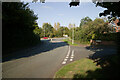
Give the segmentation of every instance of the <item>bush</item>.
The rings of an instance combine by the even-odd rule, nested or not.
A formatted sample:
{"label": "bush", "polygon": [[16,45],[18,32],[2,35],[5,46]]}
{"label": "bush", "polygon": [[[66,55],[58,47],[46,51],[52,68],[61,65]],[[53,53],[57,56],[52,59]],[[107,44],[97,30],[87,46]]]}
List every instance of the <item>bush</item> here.
{"label": "bush", "polygon": [[98,39],[105,41],[116,41],[117,37],[117,33],[109,33],[105,34],[98,34],[97,37],[93,38],[97,40]]}

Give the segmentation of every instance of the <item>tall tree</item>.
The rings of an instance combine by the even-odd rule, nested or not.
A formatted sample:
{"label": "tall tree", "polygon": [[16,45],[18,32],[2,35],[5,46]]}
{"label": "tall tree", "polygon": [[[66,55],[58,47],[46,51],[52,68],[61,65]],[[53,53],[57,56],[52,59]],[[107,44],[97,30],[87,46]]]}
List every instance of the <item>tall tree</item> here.
{"label": "tall tree", "polygon": [[68,28],[71,29],[72,28],[72,24],[70,23],[69,22]]}
{"label": "tall tree", "polygon": [[84,17],[86,18],[81,19],[80,27],[86,24],[91,21],[93,20],[88,17]]}
{"label": "tall tree", "polygon": [[56,26],[57,30],[60,28],[60,23],[58,21]]}
{"label": "tall tree", "polygon": [[44,35],[47,37],[49,37],[52,32],[53,34],[53,28],[51,24],[47,23],[43,23],[42,29],[43,27]]}
{"label": "tall tree", "polygon": [[[120,1],[118,0],[119,2],[106,2],[103,0],[104,1],[100,0],[92,0],[94,4],[95,2],[96,6],[100,6],[104,8],[107,8],[107,10],[104,10],[101,14],[100,12],[99,16],[108,16],[109,15],[108,19],[109,21],[114,20],[113,17],[118,18],[120,19],[119,17],[120,17]],[[120,25],[120,21],[119,19],[118,25]]]}
{"label": "tall tree", "polygon": [[57,30],[57,26],[55,22],[54,25],[55,30]]}
{"label": "tall tree", "polygon": [[33,31],[35,27],[36,26],[34,26],[37,19],[37,17],[32,10],[31,11],[28,5],[28,3],[24,4],[23,2],[3,2],[2,5],[2,28],[3,34],[2,32],[3,38],[3,49],[7,49],[17,47],[21,45],[21,46],[25,45],[24,46],[30,43],[32,43],[36,41],[37,39],[34,34]]}
{"label": "tall tree", "polygon": [[69,35],[69,31],[68,27],[64,27],[64,34]]}

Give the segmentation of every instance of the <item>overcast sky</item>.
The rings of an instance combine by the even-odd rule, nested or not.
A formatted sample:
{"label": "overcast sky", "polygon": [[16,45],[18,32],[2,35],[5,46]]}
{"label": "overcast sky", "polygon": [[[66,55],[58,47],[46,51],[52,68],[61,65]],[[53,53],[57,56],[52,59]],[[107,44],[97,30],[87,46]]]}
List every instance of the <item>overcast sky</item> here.
{"label": "overcast sky", "polygon": [[31,9],[35,12],[34,13],[38,15],[38,19],[37,21],[39,26],[41,27],[43,23],[51,23],[54,27],[54,23],[57,22],[59,22],[61,26],[67,26],[70,24],[68,23],[76,24],[74,25],[79,26],[80,22],[81,19],[87,16],[89,16],[93,21],[94,19],[99,17],[99,13],[104,11],[104,9],[100,7],[96,7],[94,3],[90,2],[81,2],[79,6],[75,7],[69,7],[69,2],[47,2],[43,4],[42,4],[39,2],[35,3],[29,3],[30,7],[29,5],[30,9]]}

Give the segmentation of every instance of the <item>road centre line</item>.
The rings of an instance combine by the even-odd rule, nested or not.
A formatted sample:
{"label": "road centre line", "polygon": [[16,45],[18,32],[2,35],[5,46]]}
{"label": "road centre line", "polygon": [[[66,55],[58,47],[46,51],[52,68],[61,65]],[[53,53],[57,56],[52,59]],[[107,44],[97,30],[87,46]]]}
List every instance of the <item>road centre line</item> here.
{"label": "road centre line", "polygon": [[70,59],[70,61],[73,61],[73,59]]}
{"label": "road centre line", "polygon": [[68,58],[67,56],[66,59]]}
{"label": "road centre line", "polygon": [[66,57],[67,58],[68,58],[70,54],[70,45],[69,48],[68,53]]}
{"label": "road centre line", "polygon": [[67,59],[64,59],[64,61],[67,61]]}
{"label": "road centre line", "polygon": [[71,58],[75,58],[73,57],[71,56]]}
{"label": "road centre line", "polygon": [[67,61],[69,57],[70,53],[70,47],[69,45],[68,53],[63,62],[62,63],[62,64],[66,64]]}
{"label": "road centre line", "polygon": [[71,58],[70,61],[73,61],[74,55],[74,50],[72,50]]}
{"label": "road centre line", "polygon": [[74,50],[72,50],[72,55],[70,56],[74,56]]}
{"label": "road centre line", "polygon": [[65,60],[64,62],[63,60],[62,64],[66,64]]}

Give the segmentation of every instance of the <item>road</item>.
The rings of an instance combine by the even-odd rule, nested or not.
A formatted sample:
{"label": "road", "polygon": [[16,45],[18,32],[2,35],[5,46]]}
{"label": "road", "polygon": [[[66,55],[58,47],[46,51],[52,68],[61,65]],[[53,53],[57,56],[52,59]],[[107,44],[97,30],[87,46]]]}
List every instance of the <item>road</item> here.
{"label": "road", "polygon": [[57,70],[63,66],[71,62],[78,60],[82,58],[85,58],[92,54],[94,54],[96,53],[88,48],[89,47],[83,46],[78,46],[80,47],[74,46],[70,46],[66,44],[67,43],[60,41],[64,38],[55,38],[57,39],[52,39],[52,41],[48,40],[42,40],[42,44],[36,46],[28,49],[16,52],[2,63],[3,78],[53,78],[54,75]]}
{"label": "road", "polygon": [[42,45],[37,45],[37,46],[30,49],[23,51],[18,52],[14,53],[17,54],[15,58],[11,57],[11,59],[7,60],[6,61],[2,63],[3,71],[3,78],[52,78],[54,74],[62,64],[61,64],[63,60],[63,59],[67,53],[68,49],[68,45],[66,43],[62,42],[51,42],[48,40],[43,40],[42,43]]}

